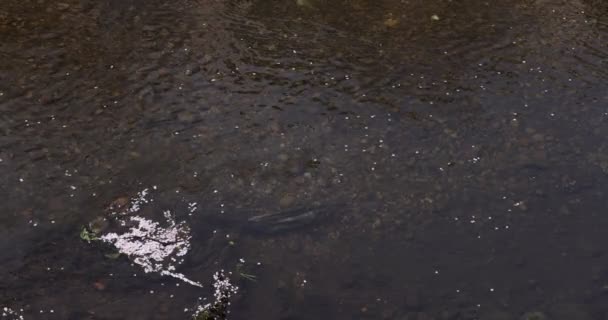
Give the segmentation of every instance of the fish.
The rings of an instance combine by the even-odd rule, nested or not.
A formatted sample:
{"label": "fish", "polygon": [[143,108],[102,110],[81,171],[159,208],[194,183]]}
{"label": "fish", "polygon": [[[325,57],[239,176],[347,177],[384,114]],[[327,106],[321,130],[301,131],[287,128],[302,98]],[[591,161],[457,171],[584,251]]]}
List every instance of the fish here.
{"label": "fish", "polygon": [[341,206],[333,205],[320,205],[322,206],[296,208],[289,210],[262,214],[253,216],[249,218],[244,226],[245,230],[256,233],[269,234],[275,234],[294,230],[321,223],[331,217],[337,210]]}
{"label": "fish", "polygon": [[[326,205],[315,205],[299,207],[269,213],[255,214],[243,212],[236,215],[206,216],[207,223],[229,229],[235,229],[239,230],[243,233],[255,235],[274,235],[299,230],[326,222],[332,218],[337,216],[345,207],[345,205],[328,204]],[[251,215],[247,218],[242,215]]]}

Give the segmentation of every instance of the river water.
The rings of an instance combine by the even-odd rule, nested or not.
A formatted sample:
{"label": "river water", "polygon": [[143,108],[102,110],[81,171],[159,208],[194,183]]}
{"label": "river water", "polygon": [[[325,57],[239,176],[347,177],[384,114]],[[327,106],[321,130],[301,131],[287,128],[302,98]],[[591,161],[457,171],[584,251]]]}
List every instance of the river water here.
{"label": "river water", "polygon": [[[0,5],[0,309],[0,319],[191,319],[194,308],[213,298],[212,275],[223,268],[239,288],[230,305],[228,319],[386,319],[409,320],[605,319],[608,315],[608,197],[608,3],[598,0],[400,0],[103,0],[1,0]],[[109,230],[110,208],[130,205],[146,189],[149,201],[132,211],[172,228],[188,252],[173,262],[174,271],[203,287],[146,270],[136,253],[118,255],[111,243],[87,239],[80,232]],[[133,224],[126,215],[111,223]],[[107,224],[95,230],[92,221]]]}

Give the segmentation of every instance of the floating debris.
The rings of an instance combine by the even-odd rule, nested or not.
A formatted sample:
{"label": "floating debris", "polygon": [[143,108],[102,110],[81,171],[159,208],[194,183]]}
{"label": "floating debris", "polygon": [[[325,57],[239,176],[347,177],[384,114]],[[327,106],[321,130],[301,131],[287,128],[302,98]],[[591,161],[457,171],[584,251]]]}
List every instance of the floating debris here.
{"label": "floating debris", "polygon": [[192,316],[194,320],[226,320],[229,312],[228,308],[230,305],[230,298],[238,292],[238,287],[232,284],[229,278],[222,269],[221,271],[215,273],[213,277],[214,281],[213,286],[215,290],[214,293],[214,300],[212,303],[208,303],[202,306],[198,306]]}
{"label": "floating debris", "polygon": [[89,243],[92,241],[94,241],[99,240],[99,239],[96,234],[92,231],[90,231],[87,227],[83,227],[80,233],[80,238],[85,241]]}
{"label": "floating debris", "polygon": [[16,311],[8,307],[3,307],[0,311],[0,315],[2,319],[20,320],[24,320],[24,318],[22,314],[23,310]]}
{"label": "floating debris", "polygon": [[119,205],[115,204],[111,207],[125,207],[123,211],[112,211],[111,215],[115,217],[118,224],[118,230],[101,235],[91,234],[84,229],[81,233],[81,237],[86,241],[97,240],[110,244],[116,248],[119,254],[124,254],[136,264],[143,268],[144,272],[148,273],[152,272],[175,278],[194,286],[202,287],[201,283],[188,279],[185,275],[176,272],[177,266],[181,264],[191,247],[190,242],[191,238],[190,229],[186,222],[176,222],[170,211],[163,211],[164,220],[162,223],[133,214],[140,212],[141,206],[150,202],[147,198],[149,193],[147,188],[134,197],[128,206],[123,200]]}

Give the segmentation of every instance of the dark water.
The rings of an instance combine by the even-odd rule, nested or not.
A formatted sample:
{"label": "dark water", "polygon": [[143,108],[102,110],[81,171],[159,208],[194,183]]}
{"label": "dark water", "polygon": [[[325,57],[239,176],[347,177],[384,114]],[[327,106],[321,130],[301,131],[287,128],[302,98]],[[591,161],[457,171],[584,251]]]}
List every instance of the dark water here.
{"label": "dark water", "polygon": [[[212,296],[211,275],[219,269],[233,270],[242,258],[256,282],[234,275],[240,290],[231,306],[231,319],[382,319],[413,320],[448,319],[532,319],[530,312],[540,312],[548,319],[606,319],[608,315],[608,140],[608,2],[596,0],[503,0],[493,1],[465,0],[336,0],[165,1],[157,0],[54,1],[1,0],[0,15],[0,307],[12,308],[26,319],[189,319],[199,299]],[[146,274],[126,257],[108,258],[108,246],[80,240],[81,227],[104,215],[109,204],[154,186],[148,211],[170,210],[192,229],[192,248],[178,271],[206,285],[203,289],[152,273]],[[196,202],[192,215],[187,204]]]}

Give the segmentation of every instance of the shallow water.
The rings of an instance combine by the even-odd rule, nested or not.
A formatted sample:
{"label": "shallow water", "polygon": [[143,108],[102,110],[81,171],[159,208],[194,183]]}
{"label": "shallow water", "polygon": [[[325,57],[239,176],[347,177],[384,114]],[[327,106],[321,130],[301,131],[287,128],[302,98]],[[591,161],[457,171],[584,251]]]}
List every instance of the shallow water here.
{"label": "shallow water", "polygon": [[[0,306],[19,311],[25,319],[189,319],[196,304],[212,296],[211,277],[219,269],[232,270],[240,289],[231,306],[230,319],[519,319],[528,312],[541,312],[551,319],[603,319],[608,313],[607,199],[608,177],[608,5],[602,1],[523,1],[363,0],[139,1],[27,1],[3,0],[0,8]],[[202,290],[173,278],[145,272],[126,257],[110,258],[111,248],[79,239],[82,227],[108,214],[109,206],[156,186],[142,214],[158,218],[166,209],[190,227],[191,248],[177,271],[206,286]],[[291,222],[284,232],[253,232],[245,226],[249,218],[271,214],[266,231],[281,229],[281,221]],[[329,208],[302,220],[288,213]],[[257,281],[238,276],[237,264]]]}

